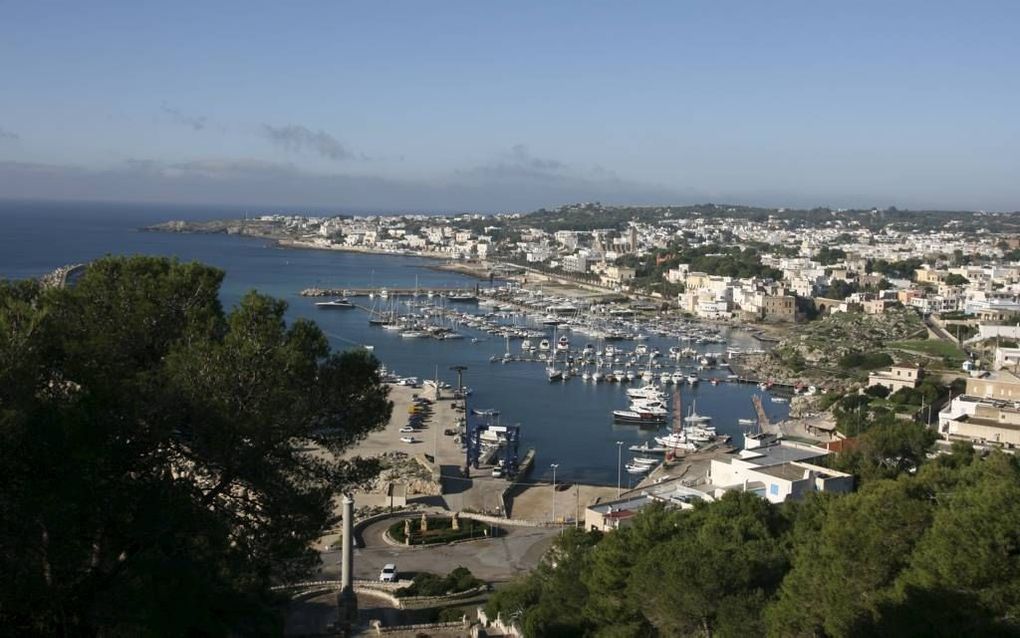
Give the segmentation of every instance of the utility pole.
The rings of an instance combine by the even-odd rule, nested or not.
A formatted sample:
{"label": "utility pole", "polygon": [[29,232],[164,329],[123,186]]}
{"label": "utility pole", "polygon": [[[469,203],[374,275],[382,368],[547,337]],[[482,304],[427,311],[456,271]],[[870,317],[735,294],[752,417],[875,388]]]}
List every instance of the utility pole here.
{"label": "utility pole", "polygon": [[552,518],[554,525],[556,520],[556,505],[555,501],[556,485],[556,469],[558,468],[558,464],[554,464],[549,465],[552,469],[553,474],[552,483]]}
{"label": "utility pole", "polygon": [[617,493],[617,499],[619,499],[621,495],[622,473],[622,447],[623,441],[617,441],[618,449],[618,470]]}

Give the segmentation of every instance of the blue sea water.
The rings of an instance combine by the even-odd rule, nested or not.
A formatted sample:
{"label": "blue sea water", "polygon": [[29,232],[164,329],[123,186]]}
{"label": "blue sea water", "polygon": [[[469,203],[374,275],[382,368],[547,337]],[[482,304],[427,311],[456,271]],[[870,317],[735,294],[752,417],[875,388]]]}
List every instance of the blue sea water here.
{"label": "blue sea water", "polygon": [[[407,340],[394,333],[369,326],[364,311],[317,311],[312,300],[298,295],[304,287],[401,287],[475,286],[476,280],[453,273],[431,270],[432,260],[409,257],[279,248],[264,240],[222,235],[194,235],[142,232],[138,228],[170,219],[212,219],[244,216],[243,208],[150,205],[0,201],[0,279],[35,278],[62,265],[87,261],[108,254],[162,255],[203,262],[223,269],[226,273],[221,296],[227,309],[252,288],[288,301],[290,317],[306,317],[317,321],[336,349],[361,344],[374,346],[374,354],[390,368],[402,374],[430,378],[436,375],[455,383],[450,366],[466,364],[465,383],[475,389],[472,405],[500,409],[503,422],[521,424],[524,446],[537,448],[535,477],[547,476],[550,463],[558,463],[557,480],[615,485],[617,478],[617,440],[628,446],[649,439],[653,432],[611,423],[610,411],[627,406],[621,384],[589,384],[578,378],[564,383],[548,383],[542,365],[521,363],[493,364],[488,359],[505,351],[503,340],[466,328],[459,329],[469,338],[455,341]],[[718,431],[733,435],[738,445],[742,438],[737,418],[754,418],[751,397],[760,390],[753,386],[722,383],[716,386],[704,382],[692,388],[683,387],[683,404],[688,407],[696,399],[698,413],[711,415]],[[786,417],[787,406],[766,401],[765,408],[773,418]],[[731,344],[754,345],[745,333],[732,333]],[[647,343],[664,351],[673,343],[653,338]],[[486,340],[471,344],[470,336]],[[704,349],[725,349],[717,344]],[[518,343],[510,342],[517,354]]]}

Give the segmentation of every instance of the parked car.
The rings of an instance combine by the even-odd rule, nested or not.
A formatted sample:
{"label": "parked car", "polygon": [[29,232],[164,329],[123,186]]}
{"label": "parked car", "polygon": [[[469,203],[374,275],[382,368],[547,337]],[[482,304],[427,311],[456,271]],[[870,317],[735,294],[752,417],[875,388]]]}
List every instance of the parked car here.
{"label": "parked car", "polygon": [[379,576],[379,582],[396,582],[398,579],[398,573],[395,564],[386,564],[382,569]]}
{"label": "parked car", "polygon": [[401,438],[400,436],[400,441],[404,443],[412,444],[416,442],[416,439],[412,436],[402,436]]}

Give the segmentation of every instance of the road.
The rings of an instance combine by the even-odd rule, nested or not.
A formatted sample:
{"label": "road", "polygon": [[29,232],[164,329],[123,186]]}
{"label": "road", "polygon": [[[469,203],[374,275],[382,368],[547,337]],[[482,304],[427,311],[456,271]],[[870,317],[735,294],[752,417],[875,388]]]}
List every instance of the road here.
{"label": "road", "polygon": [[[552,543],[558,531],[552,528],[504,527],[506,534],[502,537],[423,548],[415,548],[389,545],[381,539],[385,529],[400,519],[388,518],[368,525],[362,532],[365,547],[356,549],[354,560],[354,578],[376,580],[383,565],[394,562],[404,579],[418,572],[430,572],[444,575],[459,565],[466,567],[476,576],[490,583],[508,581],[517,575],[531,570],[538,565],[542,556]],[[340,551],[322,552],[322,575],[327,578],[337,578]]]}

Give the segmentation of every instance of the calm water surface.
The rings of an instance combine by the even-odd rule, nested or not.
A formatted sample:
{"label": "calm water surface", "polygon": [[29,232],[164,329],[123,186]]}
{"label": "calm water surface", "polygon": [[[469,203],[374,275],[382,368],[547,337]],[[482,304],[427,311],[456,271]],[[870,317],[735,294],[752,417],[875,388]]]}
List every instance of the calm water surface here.
{"label": "calm water surface", "polygon": [[[367,314],[360,310],[316,310],[313,300],[300,297],[299,290],[313,286],[352,287],[475,286],[476,280],[427,268],[433,261],[418,258],[278,248],[264,240],[216,235],[186,235],[139,232],[137,228],[169,219],[209,219],[243,216],[243,208],[0,202],[0,278],[14,279],[39,276],[62,265],[90,260],[108,254],[170,255],[185,261],[200,261],[225,270],[222,300],[229,309],[247,290],[255,289],[289,301],[289,317],[307,317],[317,321],[337,349],[360,344],[373,345],[376,356],[399,374],[432,378],[438,369],[440,377],[456,382],[449,366],[466,364],[465,383],[474,389],[473,406],[498,408],[503,422],[521,424],[524,445],[538,449],[535,477],[549,476],[549,463],[558,463],[557,480],[616,484],[618,440],[627,446],[647,440],[654,433],[631,426],[614,426],[610,410],[626,407],[625,384],[590,384],[576,378],[563,383],[548,383],[542,365],[525,363],[493,364],[488,359],[505,351],[504,340],[463,327],[464,341],[404,340],[398,334],[367,325]],[[733,435],[739,445],[742,437],[737,418],[754,418],[751,397],[759,390],[753,386],[722,383],[716,386],[704,382],[682,390],[685,409],[696,399],[698,413],[711,415],[718,431]],[[772,403],[764,396],[766,409],[773,418],[786,417],[788,405]],[[732,345],[755,345],[747,335],[738,332],[730,335]],[[646,343],[665,352],[673,342],[653,338]],[[587,339],[577,334],[572,339],[574,347],[581,347]],[[703,350],[725,351],[725,345],[708,345]],[[471,344],[471,336],[486,340]],[[520,342],[511,342],[515,355]],[[635,344],[623,342],[627,350]]]}

